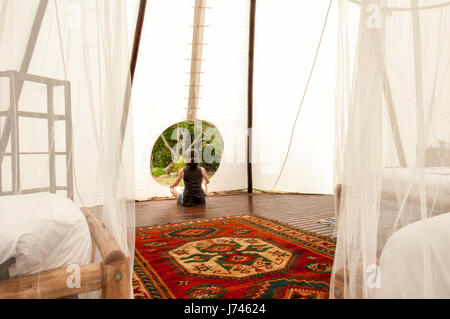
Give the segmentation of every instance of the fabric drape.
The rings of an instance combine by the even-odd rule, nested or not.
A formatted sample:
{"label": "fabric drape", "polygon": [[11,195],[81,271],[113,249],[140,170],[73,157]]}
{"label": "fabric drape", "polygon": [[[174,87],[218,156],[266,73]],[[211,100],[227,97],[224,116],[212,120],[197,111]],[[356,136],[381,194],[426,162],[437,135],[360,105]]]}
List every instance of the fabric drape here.
{"label": "fabric drape", "polygon": [[335,183],[343,185],[338,217],[337,244],[330,297],[361,298],[449,298],[450,280],[444,242],[449,240],[447,231],[435,226],[441,223],[448,225],[449,200],[450,92],[449,66],[450,62],[450,30],[447,22],[450,16],[449,1],[388,0],[384,1],[354,1],[340,0],[339,50],[336,137],[336,168]]}
{"label": "fabric drape", "polygon": [[[134,235],[135,229],[134,206],[134,161],[132,112],[129,113],[128,125],[124,140],[120,137],[120,124],[122,120],[125,94],[129,89],[129,38],[126,1],[90,0],[1,0],[0,5],[0,72],[9,70],[23,74],[32,74],[36,79],[23,82],[23,89],[18,91],[18,111],[34,115],[30,117],[20,116],[18,121],[19,149],[22,153],[16,163],[12,163],[13,156],[2,154],[2,192],[11,192],[14,185],[19,185],[21,193],[27,189],[42,189],[54,184],[58,195],[71,197],[79,207],[90,207],[116,239],[123,251],[133,259],[134,253]],[[6,77],[1,77],[1,111],[8,111],[11,100],[9,82]],[[4,132],[8,118],[3,112],[0,118],[0,134]],[[50,104],[56,121],[42,119],[40,114],[48,114]],[[2,142],[9,141],[5,153],[12,153],[11,142],[7,134],[2,136]],[[67,87],[55,85],[49,89],[47,83],[57,82],[68,83]],[[20,166],[20,175],[11,174],[13,165]],[[66,165],[67,161],[71,161],[72,167]],[[39,11],[43,16],[37,19]]]}

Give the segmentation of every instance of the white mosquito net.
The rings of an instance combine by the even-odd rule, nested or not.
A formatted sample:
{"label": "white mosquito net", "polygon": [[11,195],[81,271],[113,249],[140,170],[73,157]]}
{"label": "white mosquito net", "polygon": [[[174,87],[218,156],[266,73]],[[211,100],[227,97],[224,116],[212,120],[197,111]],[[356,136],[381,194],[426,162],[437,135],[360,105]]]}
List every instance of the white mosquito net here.
{"label": "white mosquito net", "polygon": [[129,105],[125,95],[129,91],[129,38],[126,1],[91,0],[0,0],[0,7],[0,196],[1,228],[0,266],[15,256],[15,262],[8,270],[10,277],[29,275],[37,272],[63,267],[70,263],[86,264],[101,261],[98,250],[94,259],[91,255],[92,244],[85,220],[80,220],[81,212],[75,207],[87,207],[104,223],[126,256],[134,257],[134,153],[132,139],[132,112],[123,112]]}
{"label": "white mosquito net", "polygon": [[[153,145],[166,128],[189,118],[214,123],[223,138],[224,148],[217,173],[211,178],[210,191],[243,189],[247,187],[247,135],[252,136],[251,150],[253,185],[255,189],[328,194],[338,189],[337,246],[329,297],[345,298],[422,297],[450,297],[449,254],[445,254],[449,234],[450,106],[449,0],[317,1],[279,0],[257,1],[254,44],[253,127],[248,131],[248,101],[250,1],[148,0],[132,93],[130,89],[130,55],[140,0],[0,0],[0,222],[0,276],[20,277],[73,264],[89,264],[101,261],[101,252],[93,254],[89,230],[79,208],[88,208],[104,223],[126,256],[133,258],[135,229],[134,200],[170,195],[169,188],[154,181],[150,168]],[[31,220],[34,237],[22,226]],[[95,292],[80,297],[99,297]]]}
{"label": "white mosquito net", "polygon": [[[224,149],[219,169],[211,180],[210,191],[247,188],[247,119],[250,1],[164,0],[148,0],[132,94],[133,113],[128,102],[130,89],[129,58],[140,1],[74,0],[0,0],[0,164],[1,218],[19,227],[26,222],[16,217],[19,210],[35,223],[64,204],[61,199],[67,198],[78,207],[89,208],[106,226],[127,256],[134,257],[134,200],[169,195],[169,188],[158,184],[152,177],[149,164],[153,145],[163,130],[173,124],[190,118],[190,111],[195,110],[193,118],[210,122],[216,126],[223,137]],[[337,6],[326,0],[308,3],[290,0],[257,2],[255,50],[254,113],[251,149],[255,189],[332,194],[333,186],[334,71],[336,38],[332,24],[337,22]],[[82,260],[82,264],[101,260],[98,251],[94,259],[90,258],[87,240],[79,240],[87,247],[74,249],[62,245],[49,259],[48,252],[30,254],[31,258],[22,262],[30,267],[19,267],[19,258],[11,265],[11,255],[18,256],[20,248],[13,251],[4,248],[0,264],[10,277],[28,275],[45,270],[66,266],[68,260]],[[62,257],[70,251],[77,252],[77,256]],[[33,207],[40,213],[27,211],[26,207]],[[314,76],[308,76],[313,64]],[[78,242],[75,235],[70,241]]]}
{"label": "white mosquito net", "polygon": [[339,5],[340,21],[336,131],[336,184],[342,185],[340,205],[338,212],[337,246],[331,284],[330,297],[361,298],[450,298],[449,256],[448,252],[450,216],[450,174],[450,73],[450,2],[439,0],[426,1],[414,0],[353,1],[341,0]]}

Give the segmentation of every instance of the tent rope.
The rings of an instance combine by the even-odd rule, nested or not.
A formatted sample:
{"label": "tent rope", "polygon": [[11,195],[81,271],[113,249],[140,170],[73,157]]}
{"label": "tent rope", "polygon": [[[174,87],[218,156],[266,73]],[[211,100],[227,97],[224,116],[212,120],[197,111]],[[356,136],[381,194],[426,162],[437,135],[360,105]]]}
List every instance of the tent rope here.
{"label": "tent rope", "polygon": [[297,122],[306,94],[308,90],[310,81],[314,70],[318,55],[323,38],[327,23],[333,0],[330,0],[323,26],[318,44],[316,50],[315,55],[309,75],[307,82],[305,86],[303,94],[297,113],[293,126],[285,158],[283,164],[276,180],[274,184],[271,189],[273,191],[281,176],[286,164],[291,147],[295,129]]}

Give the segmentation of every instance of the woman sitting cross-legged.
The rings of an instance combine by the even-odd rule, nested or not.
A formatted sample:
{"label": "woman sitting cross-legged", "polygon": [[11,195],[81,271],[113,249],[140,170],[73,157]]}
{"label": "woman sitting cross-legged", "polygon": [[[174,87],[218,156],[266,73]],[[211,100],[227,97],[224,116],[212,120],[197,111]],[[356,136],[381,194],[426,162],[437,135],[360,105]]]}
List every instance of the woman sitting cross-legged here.
{"label": "woman sitting cross-legged", "polygon": [[[191,159],[187,166],[180,170],[176,179],[170,187],[171,194],[178,200],[181,205],[189,206],[205,204],[205,200],[207,193],[207,184],[209,184],[209,179],[204,168],[198,166],[199,160],[199,154],[197,150],[193,149],[191,151]],[[184,191],[177,187],[182,178],[185,186]],[[202,183],[203,179],[205,183]]]}

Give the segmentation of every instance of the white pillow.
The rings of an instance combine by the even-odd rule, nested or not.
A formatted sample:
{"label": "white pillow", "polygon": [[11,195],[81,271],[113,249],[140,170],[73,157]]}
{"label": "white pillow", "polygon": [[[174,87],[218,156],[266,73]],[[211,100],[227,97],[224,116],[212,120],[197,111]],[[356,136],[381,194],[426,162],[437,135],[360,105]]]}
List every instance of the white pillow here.
{"label": "white pillow", "polygon": [[9,267],[9,276],[14,277],[62,267],[72,264],[86,265],[91,262],[92,244],[89,229],[84,216],[79,208],[71,201],[63,196],[46,193],[38,193],[23,195],[0,196],[0,264],[14,256],[16,262]]}

